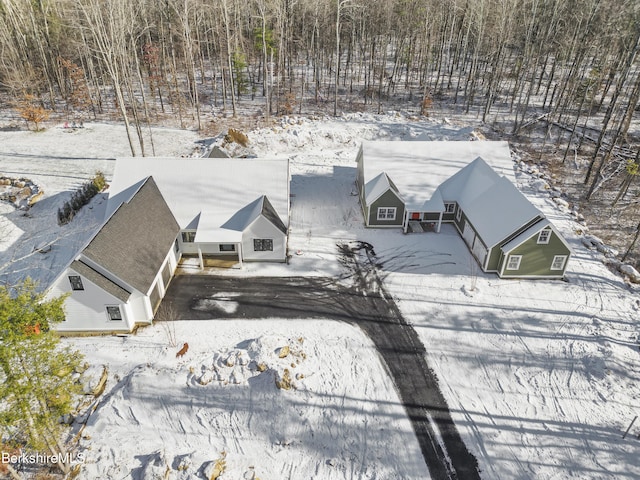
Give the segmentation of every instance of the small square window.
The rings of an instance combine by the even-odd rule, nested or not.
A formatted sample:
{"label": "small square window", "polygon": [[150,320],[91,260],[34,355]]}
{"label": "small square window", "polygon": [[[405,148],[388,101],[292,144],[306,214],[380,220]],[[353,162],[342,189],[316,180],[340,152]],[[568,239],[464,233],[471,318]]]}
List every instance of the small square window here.
{"label": "small square window", "polygon": [[462,216],[462,212],[461,208],[458,208],[456,214],[456,219],[459,223],[461,220]]}
{"label": "small square window", "polygon": [[174,243],[174,250],[176,254],[179,253],[180,247],[179,249],[179,244],[178,239],[177,237]]}
{"label": "small square window", "polygon": [[182,233],[181,231],[182,239],[183,243],[193,243],[195,239],[196,232],[192,231],[183,231]]}
{"label": "small square window", "polygon": [[506,268],[508,270],[518,270],[520,267],[522,256],[520,255],[513,255],[509,256],[508,261]]}
{"label": "small square window", "polygon": [[396,208],[394,207],[379,207],[377,213],[377,220],[395,220],[396,216]]}
{"label": "small square window", "polygon": [[122,319],[121,311],[119,306],[107,306],[106,309],[109,320],[114,321],[121,321]]}
{"label": "small square window", "polygon": [[537,242],[537,244],[548,244],[550,239],[551,230],[547,229],[539,232]]}
{"label": "small square window", "polygon": [[553,259],[552,264],[550,268],[552,270],[563,270],[566,262],[567,256],[565,255],[555,255]]}
{"label": "small square window", "polygon": [[76,275],[72,275],[68,276],[72,290],[77,291],[85,290],[84,289],[81,277]]}
{"label": "small square window", "polygon": [[254,244],[254,251],[273,251],[273,239],[255,239],[253,240]]}
{"label": "small square window", "polygon": [[219,244],[219,251],[222,252],[235,252],[236,248],[235,244]]}
{"label": "small square window", "polygon": [[450,213],[448,214],[454,213],[455,209],[455,203],[445,203],[445,213]]}

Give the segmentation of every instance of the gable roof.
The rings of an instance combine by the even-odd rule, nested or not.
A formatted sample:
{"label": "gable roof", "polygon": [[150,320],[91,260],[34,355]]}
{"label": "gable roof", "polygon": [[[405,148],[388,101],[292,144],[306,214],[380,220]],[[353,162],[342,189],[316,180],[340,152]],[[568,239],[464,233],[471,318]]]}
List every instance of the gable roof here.
{"label": "gable roof", "polygon": [[542,230],[547,227],[551,229],[561,241],[570,253],[573,253],[572,249],[562,235],[557,230],[555,227],[548,219],[545,218],[529,227],[520,233],[508,242],[500,247],[502,251],[505,255],[519,246],[533,236],[537,234]]}
{"label": "gable roof", "polygon": [[152,177],[148,177],[128,201],[121,203],[96,234],[82,252],[85,257],[113,274],[130,286],[145,294],[148,292],[167,254],[172,247],[180,228]]}
{"label": "gable roof", "polygon": [[386,173],[387,172],[383,172],[366,183],[365,184],[365,199],[367,204],[370,205],[383,195],[386,191],[391,190],[402,200],[402,198],[397,189],[397,188]]}
{"label": "gable roof", "polygon": [[534,206],[524,196],[509,180],[500,176],[495,183],[475,198],[468,197],[463,199],[462,208],[486,246],[491,248],[536,218],[544,218],[543,214]]}
{"label": "gable roof", "polygon": [[86,264],[82,261],[74,260],[69,267],[81,275],[86,278],[99,287],[116,298],[126,303],[130,297],[131,293],[115,283],[111,280]]}
{"label": "gable roof", "polygon": [[195,239],[196,242],[222,242],[237,243],[242,241],[242,232],[252,224],[259,216],[263,216],[284,234],[286,234],[287,229],[269,201],[267,197],[263,195],[239,210],[226,222],[218,228],[212,227],[206,228],[198,228]]}
{"label": "gable roof", "polygon": [[383,173],[394,182],[395,189],[408,207],[423,205],[425,201],[429,200],[440,185],[478,157],[482,157],[499,175],[503,175],[510,179],[515,179],[514,170],[508,142],[500,141],[363,141],[362,146],[362,170],[365,187],[365,200],[369,205],[371,192],[376,182],[367,187],[367,184]]}
{"label": "gable roof", "polygon": [[268,197],[273,210],[285,226],[289,223],[289,164],[287,159],[193,158],[141,157],[117,158],[113,180],[110,187],[108,211],[113,211],[112,198],[116,199],[133,184],[148,176],[152,175],[181,228],[195,228],[199,230],[209,230],[208,238],[216,230],[221,235],[234,236],[232,232],[224,232],[219,229],[243,208],[263,195]]}

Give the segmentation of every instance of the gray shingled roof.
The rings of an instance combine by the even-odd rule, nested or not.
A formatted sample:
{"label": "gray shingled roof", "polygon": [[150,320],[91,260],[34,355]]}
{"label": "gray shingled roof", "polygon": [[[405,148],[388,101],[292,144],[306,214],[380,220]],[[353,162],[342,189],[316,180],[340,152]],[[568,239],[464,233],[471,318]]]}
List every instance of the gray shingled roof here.
{"label": "gray shingled roof", "polygon": [[142,293],[148,292],[167,254],[172,247],[180,228],[152,177],[148,177],[133,197],[118,208],[82,252],[87,257]]}
{"label": "gray shingled roof", "polygon": [[86,278],[99,287],[123,302],[127,302],[132,292],[129,292],[83,262],[75,260],[69,267],[82,276]]}

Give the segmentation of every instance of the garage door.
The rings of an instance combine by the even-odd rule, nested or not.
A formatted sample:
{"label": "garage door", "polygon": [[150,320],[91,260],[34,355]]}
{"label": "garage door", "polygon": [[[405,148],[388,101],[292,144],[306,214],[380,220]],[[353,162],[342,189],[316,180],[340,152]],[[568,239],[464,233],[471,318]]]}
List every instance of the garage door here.
{"label": "garage door", "polygon": [[463,232],[463,236],[462,234],[464,240],[470,248],[472,247],[475,236],[475,232],[474,231],[468,222],[468,221],[465,220]]}
{"label": "garage door", "polygon": [[150,300],[153,312],[155,313],[159,305],[161,300],[159,282],[156,282],[156,283],[150,295]]}
{"label": "garage door", "polygon": [[488,253],[486,248],[482,241],[477,237],[476,238],[472,250],[473,254],[483,267]]}

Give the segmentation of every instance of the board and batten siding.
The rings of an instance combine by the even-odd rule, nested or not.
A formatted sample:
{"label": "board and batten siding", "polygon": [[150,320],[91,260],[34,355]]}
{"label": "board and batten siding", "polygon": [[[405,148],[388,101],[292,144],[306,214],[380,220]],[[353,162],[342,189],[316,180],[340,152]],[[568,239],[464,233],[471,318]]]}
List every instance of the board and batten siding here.
{"label": "board and batten siding", "polygon": [[[388,226],[393,227],[398,226],[402,226],[404,215],[404,202],[390,189],[389,189],[371,204],[369,210],[369,219],[368,226]],[[395,220],[377,220],[378,208],[396,208],[396,215]]]}
{"label": "board and batten siding", "polygon": [[[537,244],[538,232],[534,234],[528,239],[505,255],[502,255],[500,266],[501,272],[501,277],[562,277],[571,253],[563,241],[562,241],[552,229],[548,244]],[[521,255],[522,259],[518,270],[506,270],[506,264],[510,255]],[[566,255],[567,257],[563,270],[551,270],[552,261],[556,255]]]}

